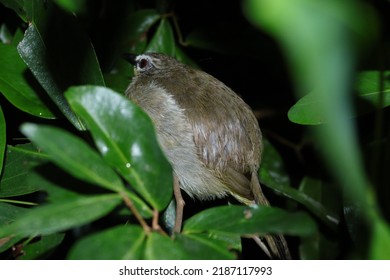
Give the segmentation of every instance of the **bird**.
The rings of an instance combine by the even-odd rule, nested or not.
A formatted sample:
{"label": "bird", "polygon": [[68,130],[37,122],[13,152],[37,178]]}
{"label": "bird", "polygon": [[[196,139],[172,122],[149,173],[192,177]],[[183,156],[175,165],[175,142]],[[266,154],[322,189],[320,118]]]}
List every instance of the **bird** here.
{"label": "bird", "polygon": [[[184,202],[180,194],[180,188],[191,197],[201,201],[232,196],[241,203],[247,205],[270,205],[262,191],[258,175],[262,152],[262,134],[257,120],[250,106],[230,88],[210,74],[182,63],[173,57],[160,53],[149,52],[137,55],[128,53],[124,54],[124,58],[134,66],[134,75],[124,95],[145,111],[152,121],[155,127],[158,141],[173,170],[176,189],[175,196],[178,204],[177,213],[181,219]],[[280,259],[290,259],[291,255],[283,235],[264,235],[269,249],[260,241],[262,247],[271,258]],[[176,231],[180,231],[181,224],[180,220],[175,227]]]}

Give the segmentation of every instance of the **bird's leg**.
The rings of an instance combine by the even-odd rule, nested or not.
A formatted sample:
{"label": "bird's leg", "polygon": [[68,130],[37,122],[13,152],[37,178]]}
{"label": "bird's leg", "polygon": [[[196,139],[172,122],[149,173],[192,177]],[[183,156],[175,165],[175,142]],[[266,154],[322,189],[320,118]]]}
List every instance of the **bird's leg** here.
{"label": "bird's leg", "polygon": [[177,176],[175,174],[174,176],[174,185],[173,187],[175,200],[176,202],[176,213],[174,229],[173,228],[174,233],[180,233],[181,231],[183,216],[183,212],[185,204],[185,202],[182,196],[180,188],[180,183]]}

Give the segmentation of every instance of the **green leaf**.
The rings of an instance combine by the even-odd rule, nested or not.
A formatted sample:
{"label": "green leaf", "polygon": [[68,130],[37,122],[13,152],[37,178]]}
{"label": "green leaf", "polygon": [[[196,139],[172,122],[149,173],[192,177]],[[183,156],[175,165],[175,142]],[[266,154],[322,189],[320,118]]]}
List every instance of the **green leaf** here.
{"label": "green leaf", "polygon": [[35,236],[41,234],[46,235],[76,227],[93,221],[107,214],[108,213],[121,202],[121,197],[116,194],[107,194],[105,195],[100,195],[76,198],[35,208],[22,216],[17,218],[15,222],[7,226],[0,228],[0,237],[3,237],[11,235],[20,236]]}
{"label": "green leaf", "polygon": [[191,259],[202,260],[214,260],[231,259],[235,259],[236,255],[229,251],[230,245],[225,242],[219,240],[213,239],[203,234],[182,234],[178,235],[175,235],[175,242],[183,248]]}
{"label": "green leaf", "polygon": [[[384,72],[383,103],[380,103],[380,71],[365,71],[358,74],[355,87],[357,103],[356,111],[354,114],[356,115],[372,111],[379,106],[384,107],[390,106],[390,83],[389,79],[390,71]],[[321,95],[312,92],[299,99],[296,104],[291,107],[288,113],[289,118],[292,122],[304,125],[314,125],[325,124],[329,122],[326,111],[324,111],[324,106],[325,98]]]}
{"label": "green leaf", "polygon": [[39,240],[32,240],[27,244],[23,246],[23,253],[18,259],[24,260],[45,259],[49,256],[50,252],[54,250],[57,246],[61,244],[65,236],[65,233],[56,233],[58,234],[45,235],[36,238]]}
{"label": "green leaf", "polygon": [[[325,1],[295,0],[297,1],[281,0],[265,1],[247,0],[245,10],[249,19],[259,27],[270,33],[280,44],[289,64],[295,85],[295,91],[301,95],[311,88],[315,93],[314,98],[323,102],[319,113],[321,121],[326,120],[328,125],[319,126],[315,132],[322,153],[330,171],[344,188],[346,194],[362,205],[365,214],[373,213],[369,210],[369,192],[370,184],[365,172],[356,135],[355,125],[351,120],[353,109],[350,95],[357,55],[356,51],[360,45],[351,42],[370,42],[377,33],[377,26],[373,10],[362,2],[329,0]],[[303,115],[304,120],[313,121],[309,116]],[[363,16],[366,20],[362,21]]]}
{"label": "green leaf", "polygon": [[85,13],[87,10],[87,1],[85,0],[55,0],[55,3],[62,8],[70,13],[74,13],[79,14]]}
{"label": "green leaf", "polygon": [[148,237],[145,245],[144,258],[148,260],[181,260],[190,259],[191,256],[185,250],[182,246],[167,236],[164,236],[156,232],[152,232]]}
{"label": "green leaf", "polygon": [[69,89],[66,95],[73,110],[84,120],[91,132],[96,144],[106,161],[122,175],[143,198],[155,208],[159,210],[164,209],[169,202],[172,196],[172,171],[168,162],[162,152],[157,142],[152,122],[149,118],[140,108],[124,97],[104,87],[82,86]]}
{"label": "green leaf", "polygon": [[23,31],[19,28],[18,28],[15,33],[12,40],[11,44],[16,48],[19,43],[23,40],[24,35]]}
{"label": "green leaf", "polygon": [[[28,210],[28,209],[12,205],[13,204],[4,203],[0,202],[0,228],[4,227],[12,223],[19,217],[25,214]],[[9,236],[4,236],[0,237],[0,253],[8,249],[9,248],[20,239],[12,235],[7,235]]]}
{"label": "green leaf", "polygon": [[71,110],[62,94],[62,90],[55,80],[48,64],[47,51],[43,42],[39,34],[33,25],[30,25],[26,31],[24,39],[18,44],[18,52],[38,81],[61,111],[69,120],[73,125],[79,129],[84,129],[83,125]]}
{"label": "green leaf", "polygon": [[0,184],[0,197],[4,198],[23,195],[35,192],[41,189],[40,185],[32,184],[29,180],[32,169],[43,162],[47,161],[47,157],[30,144],[24,144],[26,145],[8,146],[6,154],[4,168]]}
{"label": "green leaf", "polygon": [[378,218],[373,221],[372,226],[372,233],[369,256],[370,259],[381,260],[390,260],[390,229],[388,224],[382,218]]}
{"label": "green leaf", "polygon": [[144,35],[161,17],[155,9],[142,9],[130,14],[127,18],[125,22],[126,30],[126,35],[123,40],[123,44],[130,45],[135,45],[137,41],[139,41],[140,37]]}
{"label": "green leaf", "polygon": [[205,210],[193,216],[185,222],[183,232],[184,234],[200,232],[216,232],[233,233],[242,235],[251,234],[282,234],[304,236],[308,236],[312,234],[316,231],[316,225],[308,215],[301,212],[293,213],[289,213],[281,209],[256,205],[252,207],[242,206],[236,206],[230,205],[228,206],[220,206]]}
{"label": "green leaf", "polygon": [[120,178],[105,162],[101,156],[83,141],[64,130],[54,127],[31,124],[25,124],[21,127],[21,131],[28,137],[38,146],[42,148],[50,157],[52,161],[75,177],[100,186],[113,191],[120,192],[124,192],[125,188]]}
{"label": "green leaf", "polygon": [[270,142],[264,139],[263,143],[264,147],[262,162],[259,172],[259,176],[262,184],[270,188],[286,197],[288,197],[302,204],[310,210],[314,214],[333,229],[339,222],[339,217],[334,213],[326,208],[317,200],[298,190],[291,187],[290,179],[284,168],[283,160],[277,150],[272,146]]}
{"label": "green leaf", "polygon": [[[358,97],[367,102],[371,105],[370,109],[377,108],[378,106],[385,107],[390,106],[390,71],[383,71],[383,78],[383,104],[380,103],[380,96],[381,82],[380,78],[381,74],[380,71],[364,71],[359,73],[357,79],[356,88],[358,95]],[[367,106],[365,109],[364,111],[367,111]],[[362,112],[363,108],[360,108]]]}
{"label": "green leaf", "polygon": [[[6,147],[6,124],[3,112],[1,106],[0,107],[0,177],[2,174],[3,168],[3,164]],[[0,181],[0,185],[1,187],[1,183]],[[0,186],[0,190],[1,192],[1,188]]]}
{"label": "green leaf", "polygon": [[157,52],[164,53],[171,56],[175,56],[175,41],[173,33],[172,28],[168,20],[169,19],[163,18],[160,22],[160,23],[155,33],[149,43],[145,51],[146,52]]}
{"label": "green leaf", "polygon": [[327,113],[323,104],[325,101],[320,94],[310,93],[299,99],[297,103],[290,108],[288,112],[288,117],[290,121],[298,124],[307,125],[318,125],[323,124],[328,122],[327,117]]}
{"label": "green leaf", "polygon": [[[48,194],[46,200],[54,203],[58,201],[71,199],[96,192],[96,186],[87,184],[86,183],[66,174],[63,170],[51,163],[47,163],[36,167],[34,171],[29,174],[27,181],[29,185],[35,186],[39,186],[40,189]],[[144,218],[148,218],[152,217],[153,212],[146,203],[133,193],[126,191],[126,195],[130,198],[139,212]],[[123,215],[128,217],[131,213],[128,208],[123,207]]]}
{"label": "green leaf", "polygon": [[68,259],[79,260],[118,260],[141,259],[145,236],[145,234],[140,226],[133,226],[121,225],[106,230],[95,233],[84,238],[79,241],[72,247],[68,256]]}
{"label": "green leaf", "polygon": [[13,222],[20,216],[25,214],[27,210],[29,209],[16,206],[6,203],[1,203],[0,201],[0,224],[1,226],[5,226],[12,223]]}
{"label": "green leaf", "polygon": [[1,3],[6,7],[11,9],[14,10],[23,21],[27,22],[26,13],[24,8],[24,4],[25,0],[0,0],[0,4]]}
{"label": "green leaf", "polygon": [[180,46],[176,45],[175,50],[175,56],[177,60],[181,62],[194,68],[200,69],[199,65],[184,52]]}
{"label": "green leaf", "polygon": [[322,259],[327,260],[340,258],[340,251],[341,247],[337,240],[331,239],[324,234],[319,231],[312,236],[306,238],[302,238],[301,243],[299,247],[299,253],[300,259],[307,260],[317,260]]}
{"label": "green leaf", "polygon": [[80,25],[75,17],[66,13],[51,3],[41,0],[34,0],[26,2],[26,10],[28,18],[32,21],[25,34],[24,38],[18,46],[18,50],[20,55],[43,88],[65,116],[69,119],[74,126],[79,129],[84,129],[83,125],[70,109],[62,93],[71,85],[88,84],[105,85],[94,49],[84,30]]}
{"label": "green leaf", "polygon": [[120,93],[124,93],[129,83],[133,73],[131,65],[123,59],[118,58],[124,53],[132,53],[139,54],[145,51],[147,40],[147,34],[149,30],[161,17],[155,9],[142,9],[128,14],[121,24],[119,29],[118,48],[116,51],[109,54],[112,66],[109,73],[105,73],[104,76],[106,86]]}
{"label": "green leaf", "polygon": [[37,82],[28,69],[26,65],[20,57],[16,49],[13,45],[6,45],[0,44],[0,63],[3,67],[0,67],[0,91],[7,99],[12,104],[19,109],[32,115],[44,118],[55,118],[51,112],[41,100],[40,96],[45,93],[41,87]]}

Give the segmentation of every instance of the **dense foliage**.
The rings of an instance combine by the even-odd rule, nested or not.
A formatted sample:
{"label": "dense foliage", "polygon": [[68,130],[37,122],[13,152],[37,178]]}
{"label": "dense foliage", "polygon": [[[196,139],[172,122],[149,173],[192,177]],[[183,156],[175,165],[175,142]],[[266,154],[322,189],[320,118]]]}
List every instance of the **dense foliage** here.
{"label": "dense foliage", "polygon": [[[265,257],[247,236],[269,233],[285,234],[295,259],[390,259],[390,172],[389,107],[390,103],[389,50],[385,16],[390,2],[383,0],[368,4],[364,1],[310,0],[181,1],[167,0],[146,1],[70,0],[0,0],[0,257],[7,259],[42,259],[53,258],[88,259],[240,259]],[[239,93],[255,111],[264,135],[264,153],[259,174],[266,193],[273,207],[248,207],[240,205],[232,199],[206,202],[193,201],[187,197],[183,232],[170,237],[175,212],[172,190],[172,169],[157,144],[152,123],[145,113],[122,95],[133,74],[132,67],[120,57],[124,52],[141,53],[148,51],[163,52],[215,76]]]}

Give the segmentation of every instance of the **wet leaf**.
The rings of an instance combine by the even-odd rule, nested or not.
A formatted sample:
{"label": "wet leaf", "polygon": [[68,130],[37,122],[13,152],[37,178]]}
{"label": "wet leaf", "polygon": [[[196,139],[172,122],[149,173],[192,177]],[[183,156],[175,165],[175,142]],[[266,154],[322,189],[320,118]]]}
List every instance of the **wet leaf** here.
{"label": "wet leaf", "polygon": [[97,147],[107,162],[121,174],[142,197],[155,208],[160,210],[165,208],[171,199],[172,195],[172,171],[169,164],[158,145],[152,123],[148,116],[137,106],[129,100],[107,88],[90,86],[72,87],[66,94],[72,109],[84,120],[91,132]]}

